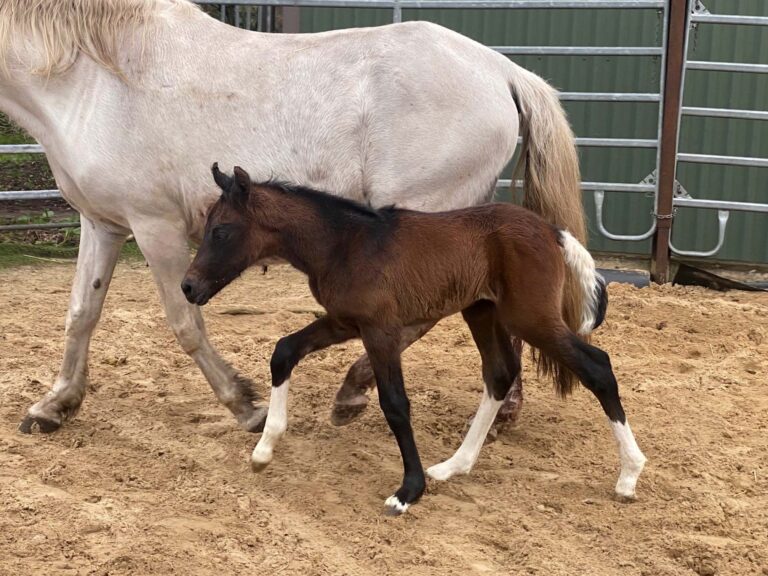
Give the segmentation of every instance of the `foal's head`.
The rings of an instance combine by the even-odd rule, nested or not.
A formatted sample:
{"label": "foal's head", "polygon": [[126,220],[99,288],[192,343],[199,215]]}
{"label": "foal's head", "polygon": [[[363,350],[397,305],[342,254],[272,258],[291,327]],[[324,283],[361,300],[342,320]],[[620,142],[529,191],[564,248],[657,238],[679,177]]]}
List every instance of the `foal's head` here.
{"label": "foal's head", "polygon": [[264,232],[252,221],[253,211],[249,206],[249,200],[252,184],[249,176],[241,167],[235,167],[233,178],[219,171],[218,164],[213,164],[212,171],[215,182],[222,189],[222,194],[209,211],[202,242],[194,259],[189,268],[181,285],[182,290],[190,303],[204,305],[216,294],[237,277],[247,268],[261,258],[264,245]]}

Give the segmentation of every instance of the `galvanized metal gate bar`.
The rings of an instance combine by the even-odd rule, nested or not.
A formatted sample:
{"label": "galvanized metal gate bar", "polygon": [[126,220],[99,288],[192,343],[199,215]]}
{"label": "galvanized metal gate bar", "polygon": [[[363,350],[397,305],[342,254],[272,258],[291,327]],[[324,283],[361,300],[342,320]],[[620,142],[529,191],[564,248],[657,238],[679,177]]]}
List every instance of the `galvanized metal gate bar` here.
{"label": "galvanized metal gate bar", "polygon": [[46,200],[57,199],[62,199],[59,190],[38,190],[36,191],[8,191],[2,192],[1,200],[12,201]]}
{"label": "galvanized metal gate bar", "polygon": [[761,64],[739,63],[735,63],[708,61],[687,61],[686,68],[690,70],[703,70],[716,71],[735,72],[758,73],[768,73],[768,65]]}
{"label": "galvanized metal gate bar", "polygon": [[697,14],[693,14],[691,17],[691,22],[696,23],[722,24],[735,25],[760,25],[764,26],[768,25],[768,17],[743,16],[733,15],[698,14]]}
{"label": "galvanized metal gate bar", "polygon": [[0,154],[29,154],[44,153],[44,149],[40,145],[36,144],[17,144],[15,145],[4,145],[0,146]]}
{"label": "galvanized metal gate bar", "polygon": [[744,110],[735,110],[715,108],[697,107],[684,107],[682,109],[682,114],[692,116],[714,117],[738,119],[763,120],[768,120],[768,111]]}
{"label": "galvanized metal gate bar", "polygon": [[660,102],[661,98],[660,94],[652,93],[607,93],[585,92],[560,92],[560,99],[564,101],[601,101],[624,102]]}
{"label": "galvanized metal gate bar", "polygon": [[491,46],[491,48],[502,54],[509,55],[569,55],[574,56],[578,55],[595,56],[660,56],[662,53],[662,47],[575,47],[553,46]]}
{"label": "galvanized metal gate bar", "polygon": [[[604,191],[619,192],[637,194],[653,194],[656,190],[656,185],[652,184],[638,184],[607,182],[581,182],[581,189],[584,191]],[[500,188],[509,188],[513,183],[511,179],[499,179],[497,186]],[[519,189],[524,185],[522,180],[515,180],[513,185]]]}

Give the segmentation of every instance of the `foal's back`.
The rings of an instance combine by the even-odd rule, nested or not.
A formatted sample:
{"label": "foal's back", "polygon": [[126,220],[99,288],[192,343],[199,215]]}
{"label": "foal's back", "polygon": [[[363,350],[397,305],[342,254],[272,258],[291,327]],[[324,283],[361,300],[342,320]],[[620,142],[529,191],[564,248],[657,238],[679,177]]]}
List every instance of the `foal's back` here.
{"label": "foal's back", "polygon": [[[537,289],[548,292],[562,290],[563,264],[559,252],[557,229],[532,212],[511,204],[497,203],[448,212],[430,213],[391,209],[381,211],[383,219],[370,227],[366,240],[359,245],[358,254],[349,263],[356,270],[350,281],[351,292],[366,293],[369,308],[377,310],[376,315],[391,314],[404,325],[429,319],[438,319],[462,310],[478,300],[485,299],[512,304],[518,291]],[[537,287],[537,280],[543,273],[550,279],[547,286]]]}

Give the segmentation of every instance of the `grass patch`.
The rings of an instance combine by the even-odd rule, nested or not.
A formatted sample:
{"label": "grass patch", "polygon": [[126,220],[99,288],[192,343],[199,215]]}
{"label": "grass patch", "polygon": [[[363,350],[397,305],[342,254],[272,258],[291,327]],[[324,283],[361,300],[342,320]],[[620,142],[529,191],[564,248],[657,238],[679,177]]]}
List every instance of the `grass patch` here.
{"label": "grass patch", "polygon": [[[43,189],[54,189],[55,185],[44,154],[5,154],[0,156],[0,189],[6,190]],[[14,124],[4,115],[0,113],[0,145],[27,144],[33,144],[36,142],[20,128]]]}
{"label": "grass patch", "polygon": [[[48,244],[32,244],[9,242],[1,242],[0,247],[0,270],[18,266],[26,266],[30,265],[41,266],[64,263],[75,263],[79,249],[75,246]],[[119,259],[129,261],[141,260],[143,256],[135,242],[129,242],[124,245]]]}

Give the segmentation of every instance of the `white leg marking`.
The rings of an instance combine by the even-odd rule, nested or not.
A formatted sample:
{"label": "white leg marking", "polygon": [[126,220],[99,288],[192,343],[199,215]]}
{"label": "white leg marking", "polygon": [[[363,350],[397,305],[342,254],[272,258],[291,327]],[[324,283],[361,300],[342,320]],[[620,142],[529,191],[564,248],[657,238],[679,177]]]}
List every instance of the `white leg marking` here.
{"label": "white leg marking", "polygon": [[272,388],[269,408],[263,433],[251,456],[251,464],[254,471],[260,471],[271,462],[275,446],[287,429],[287,408],[289,380],[285,380],[280,386]]}
{"label": "white leg marking", "polygon": [[497,413],[503,403],[503,400],[496,400],[489,396],[487,390],[484,390],[480,405],[467,434],[461,446],[451,458],[441,463],[428,468],[427,473],[430,477],[436,480],[446,480],[457,474],[469,474],[478,457],[488,432],[495,419]]}
{"label": "white leg marking", "polygon": [[391,509],[394,514],[402,514],[406,512],[410,505],[407,503],[402,503],[394,494],[385,500],[385,506]]}
{"label": "white leg marking", "polygon": [[635,489],[637,481],[644,467],[646,459],[636,443],[634,436],[627,421],[623,424],[611,421],[610,424],[618,445],[621,465],[621,472],[615,488],[615,493],[621,497],[635,499]]}

